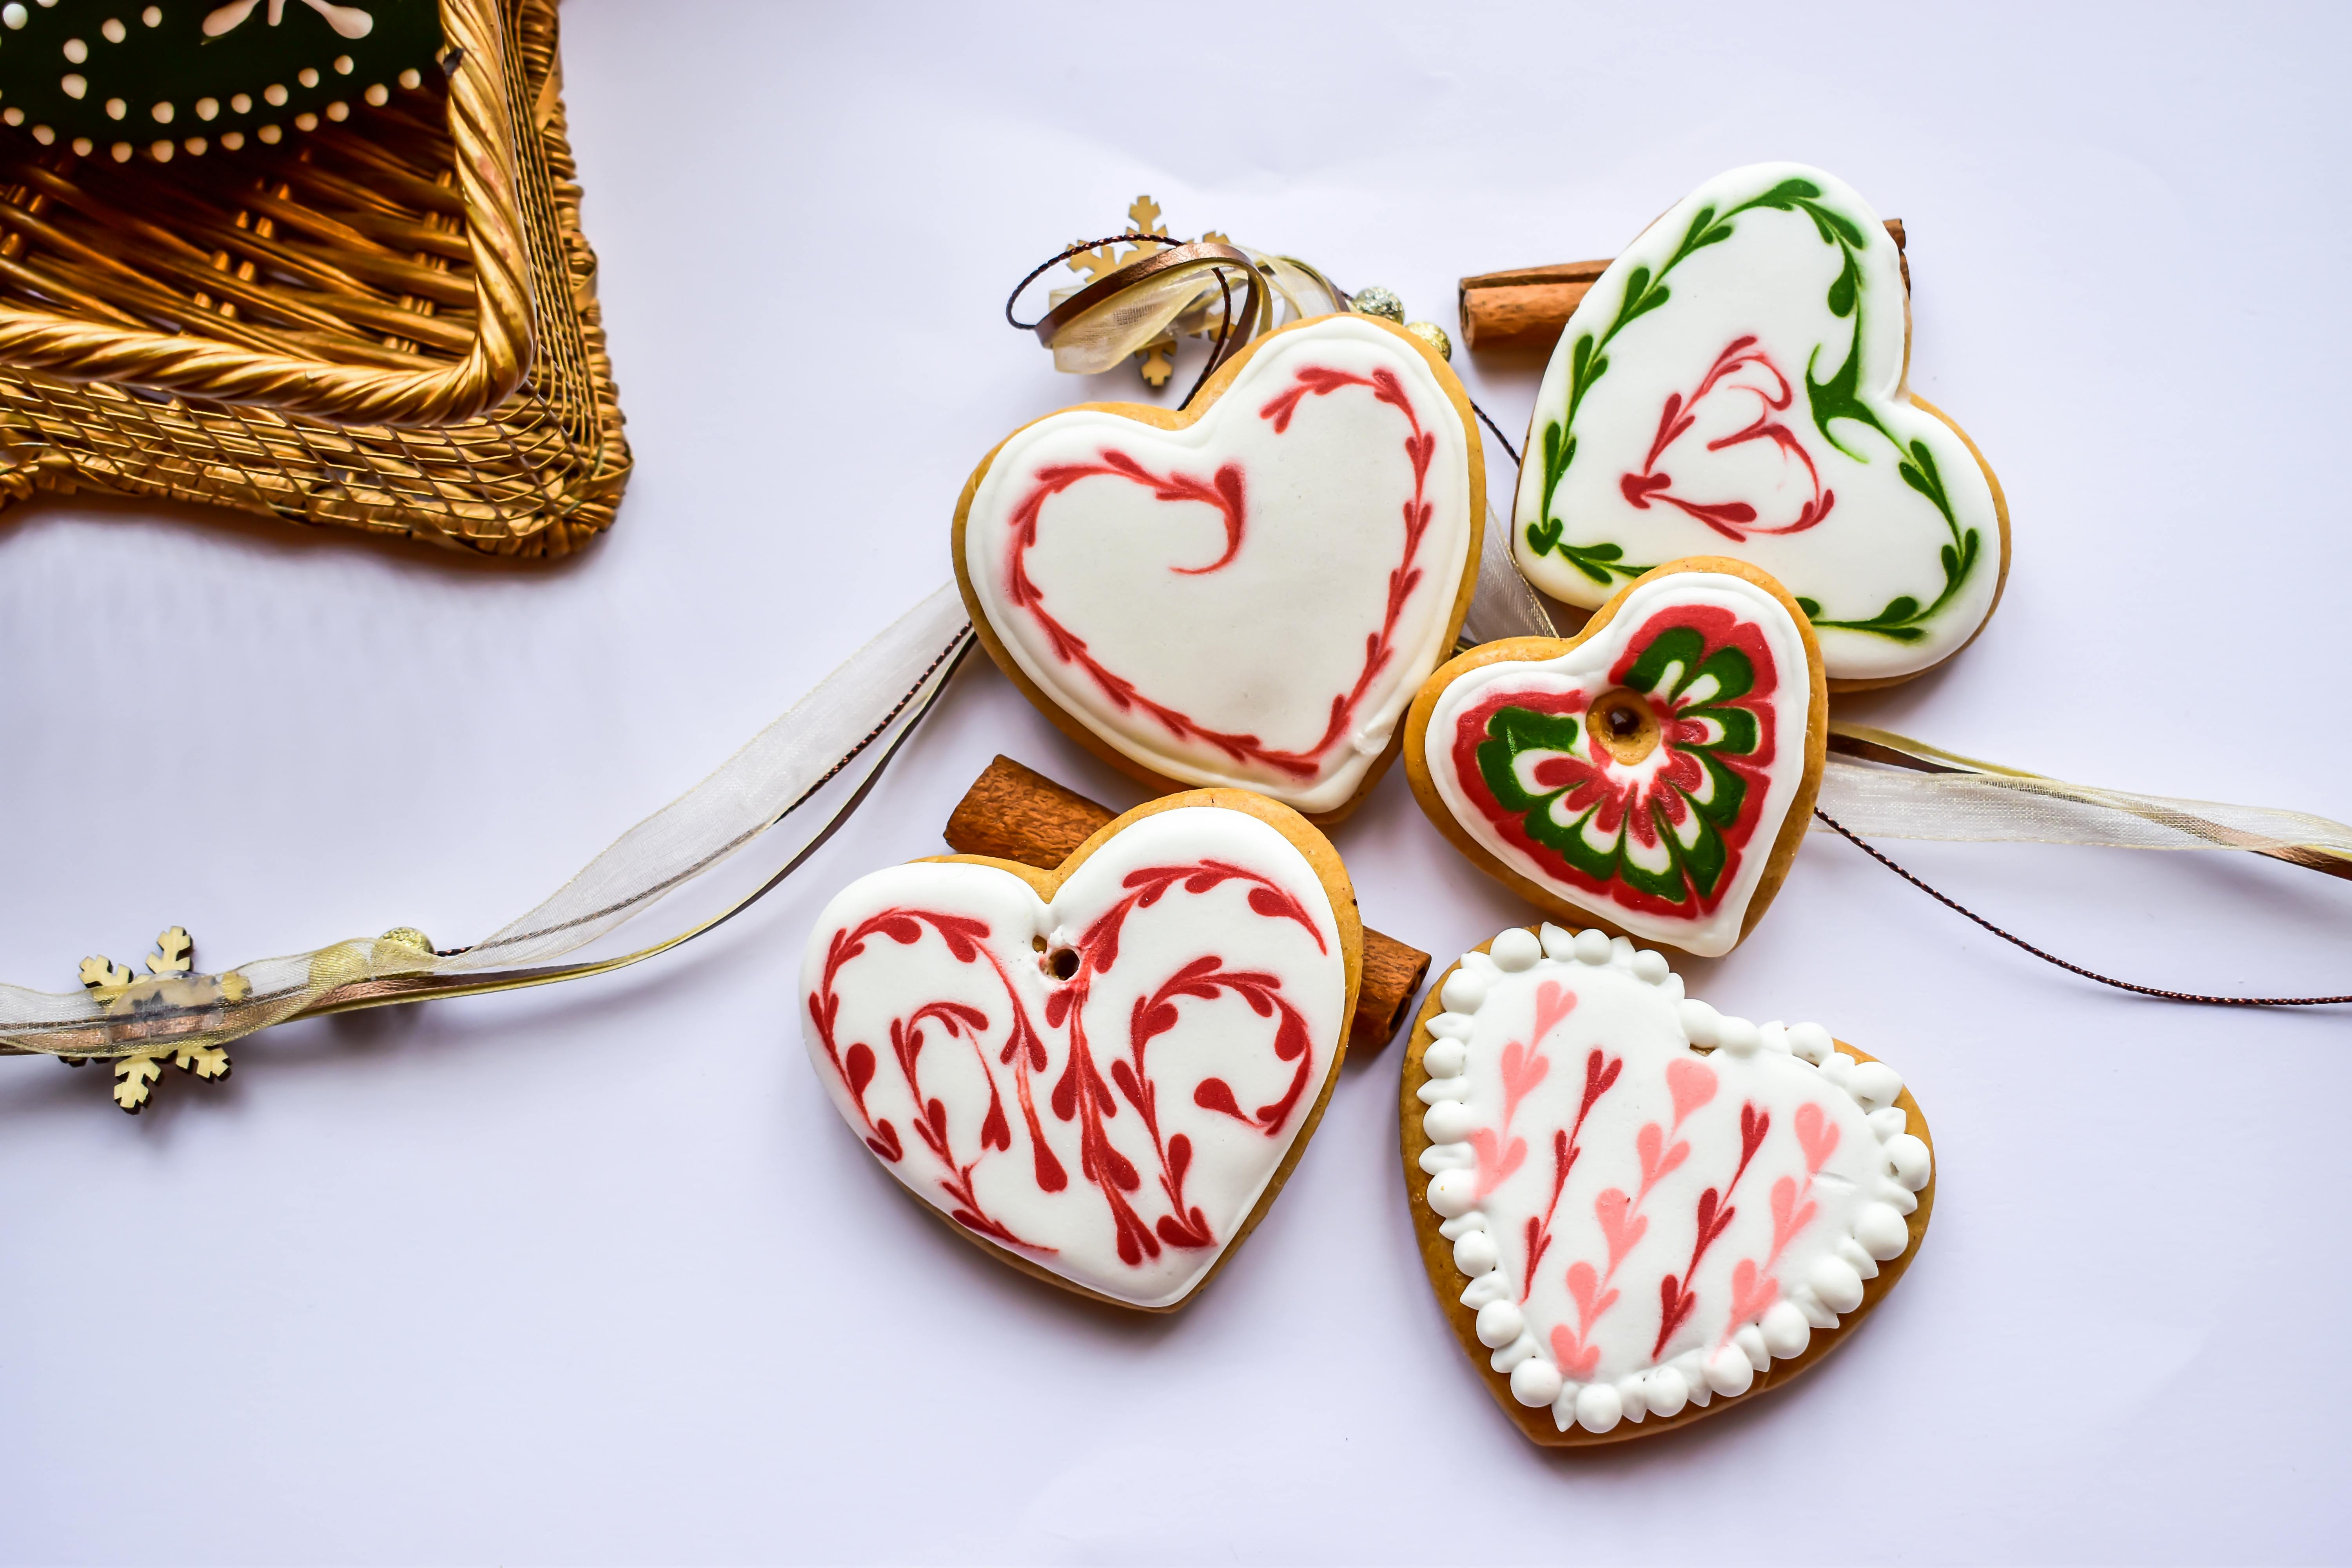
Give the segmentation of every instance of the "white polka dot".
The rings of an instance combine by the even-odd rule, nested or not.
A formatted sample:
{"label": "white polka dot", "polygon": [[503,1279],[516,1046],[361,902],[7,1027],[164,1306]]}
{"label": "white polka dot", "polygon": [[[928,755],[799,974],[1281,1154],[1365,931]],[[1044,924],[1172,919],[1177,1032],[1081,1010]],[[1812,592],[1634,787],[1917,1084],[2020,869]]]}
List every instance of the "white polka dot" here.
{"label": "white polka dot", "polygon": [[0,7],[0,21],[11,29],[19,29],[26,25],[28,16],[23,4],[11,3]]}
{"label": "white polka dot", "polygon": [[399,84],[403,89],[414,89],[421,85],[421,75],[415,68],[412,68],[402,70],[397,79]]}
{"label": "white polka dot", "polygon": [[274,144],[280,141],[282,134],[280,128],[275,124],[268,124],[260,127],[256,133],[264,143]]}
{"label": "white polka dot", "polygon": [[161,25],[163,18],[160,6],[151,5],[142,11],[141,18],[143,25],[152,28]]}
{"label": "white polka dot", "polygon": [[60,89],[69,97],[78,100],[85,97],[88,89],[87,79],[77,73],[68,73],[60,79]]}
{"label": "white polka dot", "polygon": [[366,101],[373,106],[381,106],[388,102],[389,91],[381,82],[367,88],[363,95]]}
{"label": "white polka dot", "polygon": [[109,18],[102,24],[101,32],[108,41],[119,44],[124,41],[128,31],[118,18]]}
{"label": "white polka dot", "polygon": [[313,68],[305,67],[297,73],[297,79],[304,88],[315,88],[320,79],[319,72]]}
{"label": "white polka dot", "polygon": [[13,106],[0,112],[0,120],[4,120],[5,123],[11,126],[22,125],[25,117],[22,109]]}
{"label": "white polka dot", "polygon": [[339,122],[346,120],[350,113],[349,105],[341,100],[329,103],[324,112],[329,120]]}
{"label": "white polka dot", "polygon": [[119,163],[126,163],[133,156],[134,149],[129,142],[119,142],[112,144],[110,150],[111,156]]}
{"label": "white polka dot", "polygon": [[294,117],[294,123],[298,129],[306,132],[315,130],[318,123],[318,117],[312,113],[305,111],[298,114]]}
{"label": "white polka dot", "polygon": [[150,150],[153,157],[159,162],[168,163],[173,155],[175,150],[173,142],[167,140],[159,140],[152,143]]}
{"label": "white polka dot", "polygon": [[226,149],[234,152],[244,146],[245,138],[243,132],[236,131],[230,131],[224,133],[220,139],[221,145]]}
{"label": "white polka dot", "polygon": [[75,37],[67,39],[62,46],[61,52],[68,62],[76,64],[84,63],[88,58],[88,47],[84,40]]}
{"label": "white polka dot", "polygon": [[233,112],[241,115],[249,113],[252,108],[252,100],[248,94],[240,92],[232,96],[228,105]]}
{"label": "white polka dot", "polygon": [[220,105],[216,98],[205,97],[198,100],[193,107],[200,119],[208,121],[215,118],[219,112]]}
{"label": "white polka dot", "polygon": [[127,105],[124,100],[119,98],[114,98],[107,100],[105,104],[105,111],[110,119],[121,120],[124,118],[127,112]]}
{"label": "white polka dot", "polygon": [[87,137],[77,137],[72,143],[72,149],[78,155],[87,156],[92,152],[94,144],[91,139]]}
{"label": "white polka dot", "polygon": [[37,142],[44,145],[50,145],[56,139],[56,133],[52,128],[44,124],[34,126],[33,134]]}
{"label": "white polka dot", "polygon": [[346,55],[339,56],[333,62],[333,68],[338,74],[348,75],[352,73],[355,68],[355,64],[352,57]]}
{"label": "white polka dot", "polygon": [[281,84],[272,84],[266,88],[262,96],[267,102],[273,106],[283,106],[288,100],[288,89]]}
{"label": "white polka dot", "polygon": [[169,101],[156,103],[151,110],[152,116],[157,123],[168,124],[173,120],[175,112],[174,106]]}
{"label": "white polka dot", "polygon": [[202,137],[186,138],[183,144],[186,151],[194,155],[204,155],[208,148],[207,139]]}

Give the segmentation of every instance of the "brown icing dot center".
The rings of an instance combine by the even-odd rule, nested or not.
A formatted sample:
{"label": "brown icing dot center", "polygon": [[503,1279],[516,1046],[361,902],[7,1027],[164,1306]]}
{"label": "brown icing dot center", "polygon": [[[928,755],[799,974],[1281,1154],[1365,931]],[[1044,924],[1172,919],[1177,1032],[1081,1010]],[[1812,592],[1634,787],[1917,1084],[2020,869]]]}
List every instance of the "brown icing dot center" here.
{"label": "brown icing dot center", "polygon": [[1624,687],[1602,692],[1587,710],[1586,721],[1594,750],[1624,765],[1638,763],[1652,753],[1660,742],[1662,727],[1654,707],[1645,696]]}

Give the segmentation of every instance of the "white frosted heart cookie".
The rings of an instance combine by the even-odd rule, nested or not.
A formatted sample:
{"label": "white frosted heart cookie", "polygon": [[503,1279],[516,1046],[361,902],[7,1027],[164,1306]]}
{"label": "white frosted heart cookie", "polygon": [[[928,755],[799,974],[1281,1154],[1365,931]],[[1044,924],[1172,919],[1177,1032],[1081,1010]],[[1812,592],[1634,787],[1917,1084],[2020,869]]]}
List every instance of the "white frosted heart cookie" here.
{"label": "white frosted heart cookie", "polygon": [[1821,659],[1801,610],[1769,575],[1738,560],[1705,556],[1665,564],[1618,593],[1573,639],[1519,637],[1481,646],[1434,671],[1410,709],[1406,771],[1423,811],[1473,862],[1555,915],[1712,957],[1732,950],[1769,905],[1807,829],[1827,747],[1827,700]]}
{"label": "white frosted heart cookie", "polygon": [[878,1163],[965,1235],[1024,1270],[1099,1299],[1156,1311],[1183,1305],[1256,1224],[1313,1133],[1341,1058],[1360,973],[1361,933],[1344,869],[1322,836],[1286,807],[1235,791],[1198,791],[1148,804],[1106,826],[1053,873],[971,856],[913,863],[862,877],[827,905],[810,938],[803,968],[803,1032],[812,1062],[837,1110]]}
{"label": "white frosted heart cookie", "polygon": [[1767,163],[1733,170],[1708,181],[1643,231],[1583,297],[1556,347],[1538,392],[1514,512],[1514,553],[1524,574],[1545,593],[1588,608],[1662,561],[1704,552],[1749,560],[1785,584],[1812,618],[1832,689],[1881,685],[1918,674],[1965,647],[1994,610],[2008,564],[2006,505],[1990,469],[1957,426],[1907,392],[1908,304],[1899,250],[1866,202],[1837,178],[1801,164]]}
{"label": "white frosted heart cookie", "polygon": [[1295,323],[1255,342],[1209,382],[1192,412],[1123,405],[1082,405],[1024,426],[986,458],[967,486],[955,518],[957,574],[976,627],[997,663],[1068,734],[1154,787],[1234,786],[1263,793],[1325,822],[1338,818],[1379,779],[1411,696],[1454,644],[1474,585],[1485,504],[1483,458],[1468,402],[1444,362],[1419,340],[1373,317],[1338,314]]}
{"label": "white frosted heart cookie", "polygon": [[1689,998],[1662,955],[1601,931],[1509,929],[1449,971],[1420,1016],[1404,1068],[1402,1155],[1425,1267],[1457,1334],[1503,1407],[1534,1441],[1557,1446],[1620,1440],[1678,1426],[1789,1381],[1832,1350],[1895,1286],[1925,1234],[1934,1196],[1932,1146],[1918,1106],[1895,1071],[1812,1025],[1749,1024]]}

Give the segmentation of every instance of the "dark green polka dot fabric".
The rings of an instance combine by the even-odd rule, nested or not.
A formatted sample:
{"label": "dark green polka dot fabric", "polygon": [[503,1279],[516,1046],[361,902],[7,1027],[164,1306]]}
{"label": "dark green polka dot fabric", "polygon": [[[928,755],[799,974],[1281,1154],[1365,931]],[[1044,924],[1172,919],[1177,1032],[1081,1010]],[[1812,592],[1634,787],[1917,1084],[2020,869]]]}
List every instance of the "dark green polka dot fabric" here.
{"label": "dark green polka dot fabric", "polygon": [[0,6],[0,121],[29,132],[43,144],[66,143],[85,153],[168,158],[281,140],[414,89],[437,70],[442,40],[436,0],[242,0],[128,4],[121,0],[5,0]]}

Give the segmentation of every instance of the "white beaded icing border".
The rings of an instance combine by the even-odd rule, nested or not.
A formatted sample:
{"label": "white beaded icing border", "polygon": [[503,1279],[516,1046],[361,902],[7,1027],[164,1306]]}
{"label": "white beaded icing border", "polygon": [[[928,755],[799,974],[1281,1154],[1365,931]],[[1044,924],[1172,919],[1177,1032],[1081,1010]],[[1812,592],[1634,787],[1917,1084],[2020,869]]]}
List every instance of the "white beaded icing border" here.
{"label": "white beaded icing border", "polygon": [[[1773,1361],[1802,1354],[1814,1330],[1830,1330],[1863,1302],[1864,1282],[1910,1245],[1906,1222],[1933,1170],[1929,1147],[1906,1130],[1906,1115],[1895,1103],[1904,1084],[1894,1069],[1837,1052],[1831,1035],[1818,1024],[1755,1023],[1721,1015],[1705,1002],[1687,997],[1664,955],[1591,928],[1576,933],[1547,922],[1539,933],[1514,927],[1496,936],[1488,952],[1468,952],[1444,982],[1423,1065],[1429,1077],[1419,1091],[1431,1145],[1420,1157],[1421,1169],[1432,1177],[1424,1194],[1468,1284],[1458,1300],[1477,1314],[1477,1334],[1519,1405],[1551,1408],[1559,1431],[1580,1426],[1598,1435],[1654,1414],[1664,1417],[1747,1392]],[[1664,992],[1676,1002],[1681,1028],[1690,1045],[1743,1056],[1760,1050],[1780,1052],[1806,1063],[1855,1100],[1881,1142],[1879,1190],[1858,1210],[1850,1233],[1773,1307],[1710,1358],[1696,1349],[1612,1383],[1580,1384],[1564,1380],[1524,1321],[1483,1213],[1471,1204],[1475,1157],[1466,1139],[1473,1129],[1465,1109],[1467,1040],[1494,981],[1506,974],[1574,965],[1613,969]]]}

